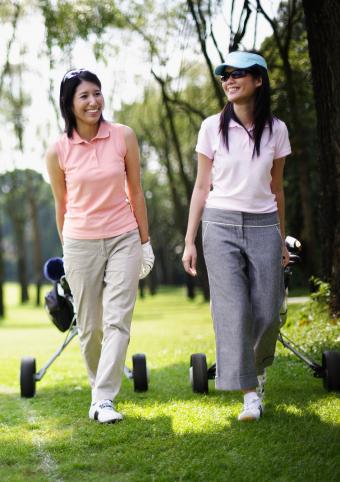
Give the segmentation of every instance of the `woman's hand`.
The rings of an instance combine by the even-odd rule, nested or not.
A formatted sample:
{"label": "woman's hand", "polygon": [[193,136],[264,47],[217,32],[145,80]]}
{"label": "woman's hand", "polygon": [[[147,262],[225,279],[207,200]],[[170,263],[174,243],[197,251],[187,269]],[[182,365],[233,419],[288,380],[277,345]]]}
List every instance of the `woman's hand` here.
{"label": "woman's hand", "polygon": [[150,241],[145,242],[147,243],[142,244],[142,263],[140,272],[139,276],[139,280],[144,278],[149,274],[153,267],[155,258],[152,247]]}
{"label": "woman's hand", "polygon": [[189,244],[191,245],[186,245],[184,251],[182,259],[182,261],[185,271],[190,275],[194,277],[197,276],[196,266],[197,256],[197,252],[195,244]]}
{"label": "woman's hand", "polygon": [[288,264],[290,259],[289,254],[289,252],[286,246],[284,245],[282,249],[282,263],[285,268]]}

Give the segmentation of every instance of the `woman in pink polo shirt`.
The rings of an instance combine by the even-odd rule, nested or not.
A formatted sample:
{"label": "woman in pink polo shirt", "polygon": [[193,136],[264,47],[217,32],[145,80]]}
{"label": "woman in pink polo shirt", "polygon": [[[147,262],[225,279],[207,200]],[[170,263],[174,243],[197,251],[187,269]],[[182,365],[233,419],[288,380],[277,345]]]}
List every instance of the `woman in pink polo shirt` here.
{"label": "woman in pink polo shirt", "polygon": [[140,167],[138,143],[134,131],[125,125],[108,123],[103,117],[104,100],[99,79],[95,74],[84,69],[68,71],[62,80],[60,88],[60,109],[65,122],[65,132],[47,151],[47,166],[55,202],[57,228],[63,247],[65,273],[72,292],[76,308],[79,339],[92,390],[92,401],[89,412],[89,418],[102,423],[112,423],[123,418],[114,408],[113,401],[120,389],[139,278],[145,277],[153,267],[154,257],[149,239],[146,207],[140,180]]}
{"label": "woman in pink polo shirt", "polygon": [[284,123],[271,114],[270,105],[269,79],[265,59],[258,54],[247,52],[233,52],[228,54],[225,62],[215,69],[215,74],[221,76],[222,86],[228,101],[221,113],[212,116],[203,121],[198,137],[196,149],[198,156],[198,168],[197,177],[191,201],[183,261],[184,268],[191,276],[196,276],[196,256],[195,240],[199,224],[202,218],[202,234],[204,254],[208,272],[211,297],[211,306],[216,342],[216,388],[222,390],[241,390],[244,394],[244,405],[238,420],[258,420],[262,414],[265,376],[265,368],[273,362],[279,326],[279,313],[284,294],[283,277],[283,266],[289,262],[289,255],[284,243],[285,235],[283,176],[285,157],[291,153],[287,129]]}

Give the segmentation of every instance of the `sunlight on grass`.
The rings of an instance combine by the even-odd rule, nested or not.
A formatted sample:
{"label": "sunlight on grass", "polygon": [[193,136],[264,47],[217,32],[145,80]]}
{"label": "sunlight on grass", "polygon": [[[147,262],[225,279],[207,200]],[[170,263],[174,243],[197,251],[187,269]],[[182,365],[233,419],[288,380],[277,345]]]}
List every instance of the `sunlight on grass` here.
{"label": "sunlight on grass", "polygon": [[[117,425],[103,426],[88,420],[90,392],[77,338],[70,344],[37,385],[37,396],[32,399],[21,399],[19,395],[19,365],[21,356],[30,355],[36,357],[38,370],[46,362],[66,337],[53,326],[44,309],[31,305],[19,306],[17,285],[6,285],[8,307],[7,318],[0,323],[1,350],[0,361],[2,369],[0,391],[0,480],[18,482],[25,480],[43,482],[47,480],[108,482],[191,481],[213,482],[230,480],[252,482],[323,480],[334,480],[335,471],[340,471],[336,442],[340,434],[340,400],[337,394],[324,392],[321,381],[313,377],[309,369],[282,347],[278,346],[277,359],[268,374],[265,417],[257,424],[239,424],[236,419],[241,407],[242,396],[238,393],[221,393],[214,389],[213,381],[209,381],[210,393],[204,396],[192,393],[188,373],[190,354],[197,352],[205,352],[209,365],[215,362],[214,337],[209,306],[200,299],[187,301],[183,288],[162,289],[157,296],[138,299],[132,326],[131,340],[126,363],[131,369],[131,356],[135,353],[146,353],[151,378],[148,393],[134,393],[132,381],[124,378],[121,391],[116,401],[117,408],[125,414],[125,420]],[[318,348],[325,348],[332,333],[316,334],[312,326],[298,325],[299,304],[289,307],[289,319],[284,331],[293,338],[301,339],[311,351],[313,336],[318,340]],[[266,456],[269,446],[271,451],[270,461]]]}

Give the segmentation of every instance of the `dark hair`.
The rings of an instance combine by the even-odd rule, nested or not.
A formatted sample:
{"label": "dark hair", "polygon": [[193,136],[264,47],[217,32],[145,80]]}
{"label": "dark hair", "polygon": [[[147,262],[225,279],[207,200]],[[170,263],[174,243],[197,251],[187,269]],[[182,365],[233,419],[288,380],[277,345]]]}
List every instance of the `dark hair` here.
{"label": "dark hair", "polygon": [[[81,83],[83,81],[87,81],[97,85],[101,90],[101,83],[98,77],[93,73],[84,69],[77,70],[69,70],[64,76],[60,86],[60,94],[59,103],[62,116],[65,122],[65,131],[68,137],[72,137],[73,129],[76,128],[76,119],[73,110],[73,99],[76,89]],[[104,120],[103,116],[101,115],[99,122]]]}
{"label": "dark hair", "polygon": [[[254,141],[254,148],[252,158],[255,154],[260,155],[260,147],[261,139],[265,125],[269,123],[270,135],[272,135],[273,121],[273,116],[271,112],[270,101],[270,87],[268,74],[266,68],[256,65],[246,69],[255,78],[262,77],[262,84],[256,89],[254,111],[254,126],[253,135],[246,131]],[[229,149],[229,139],[228,141],[229,125],[230,119],[234,120],[246,129],[245,127],[235,113],[232,102],[228,102],[222,111],[220,117],[220,128],[219,130],[222,134],[223,139],[228,151]]]}

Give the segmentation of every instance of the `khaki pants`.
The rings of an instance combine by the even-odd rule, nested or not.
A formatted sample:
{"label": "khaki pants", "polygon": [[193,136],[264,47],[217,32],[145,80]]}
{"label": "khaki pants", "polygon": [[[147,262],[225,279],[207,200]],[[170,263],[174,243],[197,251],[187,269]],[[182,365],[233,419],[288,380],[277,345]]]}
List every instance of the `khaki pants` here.
{"label": "khaki pants", "polygon": [[77,320],[81,351],[84,358],[92,390],[92,402],[107,399],[113,400],[119,392],[123,373],[127,349],[129,341],[131,321],[136,298],[142,254],[139,232],[134,230],[112,238],[96,240],[89,240],[64,238],[64,261],[65,273],[73,295],[77,316]]}

